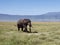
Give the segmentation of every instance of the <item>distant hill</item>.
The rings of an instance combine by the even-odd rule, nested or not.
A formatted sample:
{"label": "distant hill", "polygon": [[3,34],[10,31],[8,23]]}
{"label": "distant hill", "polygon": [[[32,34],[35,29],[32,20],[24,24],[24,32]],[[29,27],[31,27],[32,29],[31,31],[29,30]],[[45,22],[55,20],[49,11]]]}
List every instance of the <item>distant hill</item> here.
{"label": "distant hill", "polygon": [[0,14],[0,21],[16,21],[23,18],[28,18],[32,20],[33,21],[60,21],[60,12],[48,12],[48,13],[40,15],[14,15],[4,14]]}

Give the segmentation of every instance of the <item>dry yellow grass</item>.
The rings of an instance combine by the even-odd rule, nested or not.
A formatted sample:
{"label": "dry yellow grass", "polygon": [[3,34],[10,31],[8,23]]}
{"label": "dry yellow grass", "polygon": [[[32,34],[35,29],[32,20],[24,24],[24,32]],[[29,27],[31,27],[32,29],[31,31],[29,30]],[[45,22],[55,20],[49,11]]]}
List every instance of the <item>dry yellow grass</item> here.
{"label": "dry yellow grass", "polygon": [[60,45],[60,22],[32,22],[32,32],[36,32],[35,31],[39,33],[27,33],[20,31],[18,32],[16,25],[16,22],[0,22],[0,45]]}

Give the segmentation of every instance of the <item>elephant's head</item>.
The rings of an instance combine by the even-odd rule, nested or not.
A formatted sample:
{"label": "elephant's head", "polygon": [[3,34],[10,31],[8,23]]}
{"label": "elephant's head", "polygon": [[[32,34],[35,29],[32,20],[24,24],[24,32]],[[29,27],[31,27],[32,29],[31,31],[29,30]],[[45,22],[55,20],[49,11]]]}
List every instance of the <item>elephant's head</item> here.
{"label": "elephant's head", "polygon": [[29,29],[31,33],[31,26],[32,28],[31,20],[29,19],[24,19],[24,23],[29,26]]}

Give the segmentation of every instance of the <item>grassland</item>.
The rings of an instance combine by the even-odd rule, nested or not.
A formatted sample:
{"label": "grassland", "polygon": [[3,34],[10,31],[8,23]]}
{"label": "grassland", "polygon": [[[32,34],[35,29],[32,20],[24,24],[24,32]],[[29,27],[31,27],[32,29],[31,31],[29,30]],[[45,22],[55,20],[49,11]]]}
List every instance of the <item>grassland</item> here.
{"label": "grassland", "polygon": [[28,33],[20,31],[19,32],[17,31],[16,22],[0,22],[0,45],[60,45],[60,22],[32,22],[32,32],[38,32],[36,33]]}

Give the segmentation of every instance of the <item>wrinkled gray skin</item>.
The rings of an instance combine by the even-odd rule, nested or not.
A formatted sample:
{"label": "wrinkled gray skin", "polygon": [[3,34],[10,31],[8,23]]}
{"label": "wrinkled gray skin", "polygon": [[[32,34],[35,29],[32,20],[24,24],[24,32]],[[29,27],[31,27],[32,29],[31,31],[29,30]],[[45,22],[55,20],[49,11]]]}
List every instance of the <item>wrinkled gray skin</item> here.
{"label": "wrinkled gray skin", "polygon": [[[29,19],[20,19],[17,23],[18,32],[20,29],[20,27],[22,31],[27,31],[25,32],[29,31],[27,30],[27,26],[29,26],[29,29],[31,33],[31,28],[32,24],[31,26],[31,20]],[[24,27],[24,30],[23,29]]]}

